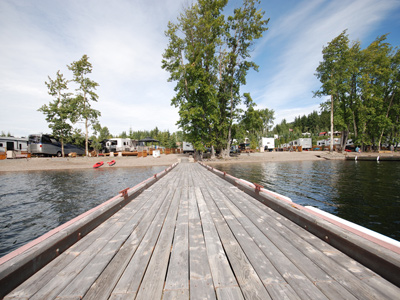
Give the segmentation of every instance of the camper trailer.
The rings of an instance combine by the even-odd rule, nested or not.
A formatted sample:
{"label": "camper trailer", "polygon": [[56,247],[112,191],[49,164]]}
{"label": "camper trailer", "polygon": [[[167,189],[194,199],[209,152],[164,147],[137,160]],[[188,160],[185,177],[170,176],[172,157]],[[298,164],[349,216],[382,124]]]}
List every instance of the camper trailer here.
{"label": "camper trailer", "polygon": [[261,138],[260,143],[260,151],[273,151],[275,147],[275,139],[273,138]]}
{"label": "camper trailer", "polygon": [[135,146],[130,138],[113,138],[108,140],[105,144],[106,152],[129,152],[135,150]]}
{"label": "camper trailer", "polygon": [[295,140],[289,143],[292,145],[290,146],[297,147],[301,146],[303,150],[313,149],[312,148],[312,139],[310,138],[302,138]]}
{"label": "camper trailer", "polygon": [[14,158],[23,156],[28,157],[29,152],[28,149],[28,139],[24,138],[8,137],[0,137],[0,154],[1,158]]}
{"label": "camper trailer", "polygon": [[194,153],[194,148],[192,144],[188,142],[183,141],[182,146],[182,150],[184,154],[187,153]]}

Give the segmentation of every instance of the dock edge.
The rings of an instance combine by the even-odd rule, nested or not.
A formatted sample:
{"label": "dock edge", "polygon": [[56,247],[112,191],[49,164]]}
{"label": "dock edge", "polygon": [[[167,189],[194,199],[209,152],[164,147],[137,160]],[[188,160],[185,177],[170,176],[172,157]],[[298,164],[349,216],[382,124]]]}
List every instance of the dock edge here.
{"label": "dock edge", "polygon": [[1,299],[19,285],[74,244],[138,196],[179,164],[177,162],[164,170],[143,181],[135,186],[124,190],[112,198],[63,224],[34,240],[8,254],[0,258],[0,299]]}
{"label": "dock edge", "polygon": [[311,233],[370,269],[400,288],[400,254],[400,247],[392,245],[388,247],[386,243],[382,242],[364,231],[362,233],[352,230],[327,218],[323,218],[320,214],[313,210],[294,203],[289,198],[270,191],[256,184],[240,179],[218,170],[199,161],[200,165],[222,178],[283,216],[305,229]]}

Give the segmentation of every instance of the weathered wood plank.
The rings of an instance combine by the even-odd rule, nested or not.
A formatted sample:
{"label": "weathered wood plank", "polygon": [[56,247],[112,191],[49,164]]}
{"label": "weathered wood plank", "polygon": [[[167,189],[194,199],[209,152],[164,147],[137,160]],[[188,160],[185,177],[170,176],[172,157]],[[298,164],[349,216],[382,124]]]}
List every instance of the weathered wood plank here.
{"label": "weathered wood plank", "polygon": [[252,298],[269,299],[353,299],[357,298],[396,299],[400,289],[275,212],[261,203],[197,164],[182,163],[118,212],[7,296],[6,300],[15,299],[108,299],[248,299]]}
{"label": "weathered wood plank", "polygon": [[57,258],[52,261],[44,268],[40,270],[19,286],[5,297],[5,299],[10,299],[13,297],[30,297],[49,282],[51,280],[62,270],[67,266],[82,252],[91,244],[109,229],[109,227],[118,221],[119,216],[115,215],[103,223],[85,237],[85,242],[82,240],[75,244],[64,252]]}
{"label": "weathered wood plank", "polygon": [[[189,246],[188,205],[188,197],[187,180],[182,189],[181,199],[175,229],[175,233],[173,239],[173,243],[167,275],[166,281],[164,289],[165,290],[164,295],[168,290],[170,295],[175,295],[175,293],[171,293],[172,290],[180,290],[180,292],[176,294],[182,299],[183,295],[189,295]],[[183,292],[185,290],[188,292]]]}
{"label": "weathered wood plank", "polygon": [[189,187],[189,225],[190,265],[190,299],[216,299],[216,297],[210,268],[208,260],[200,217],[195,196],[195,191],[193,187]]}
{"label": "weathered wood plank", "polygon": [[[252,264],[267,290],[273,299],[300,299],[290,285],[286,282],[287,278],[299,281],[298,286],[309,289],[318,291],[317,295],[312,299],[317,299],[317,296],[322,294],[289,260],[276,249],[273,244],[268,241],[268,245],[266,248],[260,241],[261,239],[264,243],[266,238],[258,228],[237,209],[224,194],[217,190],[214,200],[228,225],[238,241],[249,260]],[[279,273],[278,271],[281,264],[287,267]],[[260,248],[260,246],[270,250],[263,252]]]}
{"label": "weathered wood plank", "polygon": [[172,202],[156,245],[148,267],[137,295],[137,300],[144,299],[144,300],[151,299],[161,299],[168,263],[173,236],[179,204],[180,204],[182,189],[178,187],[175,191]]}
{"label": "weathered wood plank", "polygon": [[300,237],[305,240],[328,257],[347,270],[355,275],[359,279],[375,289],[380,291],[380,293],[384,295],[389,299],[395,299],[399,293],[399,289],[394,285],[389,283],[379,275],[367,268],[330,245],[326,243],[306,230],[297,230],[298,226],[291,222],[286,222],[287,226]]}
{"label": "weathered wood plank", "polygon": [[206,204],[201,191],[199,187],[194,187],[202,224],[205,243],[211,272],[215,289],[218,295],[218,290],[222,288],[226,293],[230,293],[239,298],[230,298],[233,299],[244,299],[232,270],[230,267],[228,260],[217,231],[212,220],[212,218]]}
{"label": "weathered wood plank", "polygon": [[271,299],[262,282],[254,268],[230,229],[215,204],[214,199],[216,195],[210,185],[208,188],[202,188],[202,192],[207,206],[211,213],[215,225],[228,258],[243,294],[245,298],[254,299]]}
{"label": "weathered wood plank", "polygon": [[[368,293],[377,294],[370,287],[364,286],[365,290],[360,289],[361,281],[357,280],[353,281],[354,278],[347,277],[349,272],[345,270],[338,271],[339,266],[333,265],[334,270],[329,270],[324,267],[324,263],[328,263],[327,258],[314,248],[307,245],[305,241],[296,238],[296,234],[291,233],[283,223],[284,219],[269,208],[265,209],[263,205],[252,197],[245,195],[237,201],[243,212],[253,211],[258,218],[258,223],[256,224],[281,251],[311,280],[319,287],[322,292],[329,297],[335,297],[338,293],[343,297],[354,297],[354,295],[367,297]],[[353,283],[351,286],[342,280],[341,274]],[[242,199],[249,199],[245,204]],[[275,215],[277,220],[270,216]],[[299,227],[298,230],[305,230]],[[279,227],[279,233],[277,230]]]}
{"label": "weathered wood plank", "polygon": [[111,295],[118,294],[122,294],[127,293],[135,296],[139,287],[154,249],[157,240],[170,207],[171,203],[171,198],[173,194],[172,190],[167,190],[167,195],[164,202],[155,216],[154,220],[143,223],[143,228],[147,228],[146,233],[137,248],[132,258],[119,279],[117,284],[113,290]]}
{"label": "weathered wood plank", "polygon": [[[91,299],[96,300],[103,299],[107,299],[111,293],[120,278],[145,235],[150,228],[150,224],[157,221],[153,221],[159,209],[166,209],[168,192],[168,189],[160,190],[156,188],[155,194],[149,193],[150,198],[149,205],[142,208],[142,214],[147,214],[142,218],[140,223],[127,240],[99,277],[86,294],[85,299]],[[161,218],[159,222],[162,222],[162,213],[161,211],[159,218]],[[158,190],[162,193],[157,194]],[[164,187],[164,185],[160,185],[160,187]]]}
{"label": "weathered wood plank", "polygon": [[[274,243],[294,264],[313,282],[320,282],[320,287],[326,282],[330,283],[325,288],[320,290],[325,294],[329,294],[332,293],[332,295],[336,294],[336,289],[338,289],[350,299],[352,296],[349,292],[342,287],[321,270],[310,260],[307,261],[307,257],[305,257],[306,263],[302,260],[298,263],[298,257],[302,257],[299,250],[288,242],[275,230],[271,228],[267,232],[265,228],[271,227],[266,225],[263,229],[265,234],[268,232],[268,238],[274,238]],[[297,291],[298,295],[304,298],[325,299],[326,297],[310,285],[311,289],[301,289]],[[240,195],[236,201],[244,206],[242,211],[247,213],[252,210],[247,207],[248,203],[244,199],[250,196],[244,194],[241,190],[235,189],[235,192]],[[209,181],[218,182],[217,178],[214,178],[210,175],[203,179]],[[262,218],[268,218],[268,215],[262,215]],[[248,215],[249,219],[254,218],[254,216]],[[223,181],[222,183],[221,187],[224,187]]]}

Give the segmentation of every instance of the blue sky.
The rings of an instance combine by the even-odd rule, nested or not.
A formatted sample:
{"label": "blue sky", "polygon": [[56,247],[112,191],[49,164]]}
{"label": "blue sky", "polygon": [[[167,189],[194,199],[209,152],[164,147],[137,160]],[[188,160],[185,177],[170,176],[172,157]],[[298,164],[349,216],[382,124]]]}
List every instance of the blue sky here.
{"label": "blue sky", "polygon": [[[187,0],[136,0],[114,1],[46,0],[27,1],[1,0],[0,8],[0,131],[9,132],[16,136],[26,136],[31,133],[50,132],[44,117],[37,109],[52,100],[44,83],[49,75],[53,79],[59,69],[68,79],[72,76],[65,66],[87,54],[93,66],[93,72],[90,77],[100,85],[97,90],[99,101],[92,106],[101,111],[100,124],[107,126],[112,134],[119,134],[123,131],[136,130],[150,130],[157,126],[162,130],[177,131],[178,110],[170,105],[175,84],[167,82],[168,75],[161,67],[162,54],[167,44],[164,34],[168,21],[174,21]],[[259,72],[251,72],[248,77],[248,84],[242,88],[242,92],[250,92],[259,108],[275,109],[275,125],[282,120],[293,121],[295,116],[307,114],[319,109],[319,105],[325,99],[313,98],[312,92],[318,89],[320,85],[314,74],[322,55],[322,47],[347,28],[350,40],[359,40],[365,48],[379,35],[390,33],[388,40],[393,46],[399,46],[400,36],[400,0],[306,0],[300,1],[288,0],[272,1],[262,0],[261,6],[270,20],[269,29],[255,45],[252,58],[259,66]],[[230,0],[230,6],[238,6],[242,1]]]}

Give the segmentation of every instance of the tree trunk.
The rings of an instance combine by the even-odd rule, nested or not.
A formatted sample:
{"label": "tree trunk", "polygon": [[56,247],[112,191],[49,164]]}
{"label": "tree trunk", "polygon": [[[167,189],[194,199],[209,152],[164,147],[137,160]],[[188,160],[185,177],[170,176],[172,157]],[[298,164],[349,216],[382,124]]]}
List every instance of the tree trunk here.
{"label": "tree trunk", "polygon": [[[387,111],[386,116],[386,120],[389,116],[389,114],[392,104],[395,94],[396,93],[393,93],[391,98],[390,101]],[[384,129],[382,129],[379,139],[378,144],[378,151],[382,150],[381,149],[381,142],[383,137],[384,131]]]}
{"label": "tree trunk", "polygon": [[348,139],[349,131],[347,130],[343,130],[342,133],[341,148],[341,152],[344,153],[345,151],[346,146]]}
{"label": "tree trunk", "polygon": [[203,153],[201,151],[197,150],[194,152],[194,160],[197,161],[202,161],[203,159]]}
{"label": "tree trunk", "polygon": [[62,157],[65,157],[64,145],[64,141],[63,138],[60,139],[61,143]]}
{"label": "tree trunk", "polygon": [[85,119],[85,131],[86,129],[85,138],[85,150],[87,158],[89,156],[88,153],[88,119]]}
{"label": "tree trunk", "polygon": [[333,150],[333,138],[334,122],[334,108],[333,95],[331,95],[331,127],[330,144],[330,151],[332,154]]}
{"label": "tree trunk", "polygon": [[211,159],[215,159],[215,150],[213,144],[211,147]]}

